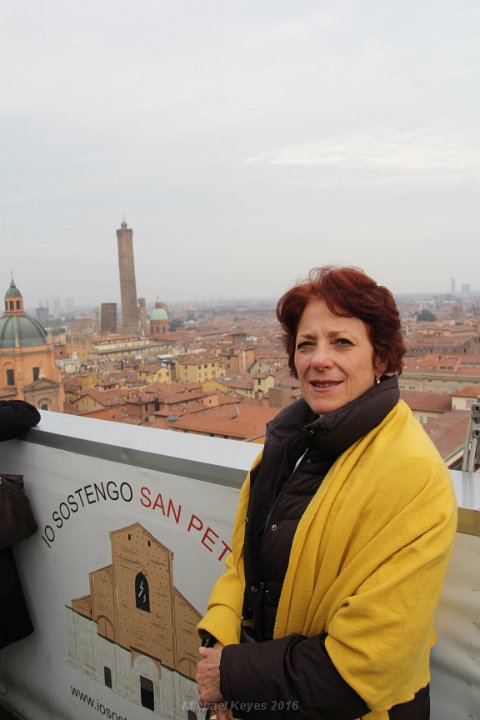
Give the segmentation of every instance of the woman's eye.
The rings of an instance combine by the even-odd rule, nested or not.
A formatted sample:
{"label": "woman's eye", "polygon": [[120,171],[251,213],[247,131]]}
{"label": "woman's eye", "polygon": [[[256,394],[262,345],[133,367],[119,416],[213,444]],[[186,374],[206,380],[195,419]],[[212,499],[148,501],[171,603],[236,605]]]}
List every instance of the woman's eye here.
{"label": "woman's eye", "polygon": [[336,339],[336,344],[348,346],[354,344],[347,338],[343,338],[341,337]]}
{"label": "woman's eye", "polygon": [[296,347],[296,349],[297,351],[301,351],[311,347],[314,344],[310,341],[301,341],[303,342],[298,343]]}

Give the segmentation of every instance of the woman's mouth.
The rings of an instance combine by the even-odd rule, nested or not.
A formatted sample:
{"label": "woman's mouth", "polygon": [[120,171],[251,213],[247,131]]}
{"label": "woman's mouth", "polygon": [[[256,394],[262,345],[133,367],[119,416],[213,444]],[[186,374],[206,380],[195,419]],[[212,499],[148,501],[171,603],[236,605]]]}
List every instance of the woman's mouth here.
{"label": "woman's mouth", "polygon": [[327,380],[312,380],[314,381],[310,381],[310,385],[315,388],[321,389],[326,388],[333,387],[338,385],[341,384],[341,381]]}

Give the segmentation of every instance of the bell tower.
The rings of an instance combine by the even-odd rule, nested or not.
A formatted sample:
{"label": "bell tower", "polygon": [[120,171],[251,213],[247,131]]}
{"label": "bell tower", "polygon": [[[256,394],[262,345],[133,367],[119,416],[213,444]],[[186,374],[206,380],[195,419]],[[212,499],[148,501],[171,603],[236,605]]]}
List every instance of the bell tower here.
{"label": "bell tower", "polygon": [[121,228],[116,231],[117,237],[121,296],[122,316],[122,324],[123,332],[138,334],[139,330],[139,317],[137,300],[133,248],[133,230],[128,227],[124,219],[121,224]]}

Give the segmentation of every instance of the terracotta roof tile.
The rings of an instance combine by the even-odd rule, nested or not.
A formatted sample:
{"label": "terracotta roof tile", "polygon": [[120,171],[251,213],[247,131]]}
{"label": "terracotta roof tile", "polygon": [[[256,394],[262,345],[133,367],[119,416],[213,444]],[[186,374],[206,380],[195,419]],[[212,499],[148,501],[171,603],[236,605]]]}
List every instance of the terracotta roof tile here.
{"label": "terracotta roof tile", "polygon": [[451,393],[452,397],[458,397],[475,398],[480,397],[480,384],[478,385],[474,385],[466,387]]}
{"label": "terracotta roof tile", "polygon": [[429,419],[423,427],[437,448],[444,460],[448,460],[450,456],[463,447],[467,429],[471,414],[469,411],[455,410],[438,416],[438,417]]}
{"label": "terracotta roof tile", "polygon": [[105,407],[125,403],[130,391],[125,389],[118,389],[103,391],[101,391],[89,388],[90,389],[83,390],[81,393],[73,402],[77,402],[84,397],[90,397],[97,402]]}
{"label": "terracotta roof tile", "polygon": [[[268,408],[249,404],[245,402],[237,406],[236,410],[232,414],[232,408],[213,408],[194,415],[186,415],[173,425],[171,429],[193,432],[237,439],[252,440],[264,436],[266,423],[278,413],[280,409]],[[225,410],[229,411],[229,417],[225,416]]]}
{"label": "terracotta roof tile", "polygon": [[401,390],[400,393],[401,398],[403,399],[412,410],[421,411],[420,410],[441,413],[450,411],[452,404],[450,395],[432,392],[426,392],[407,390]]}

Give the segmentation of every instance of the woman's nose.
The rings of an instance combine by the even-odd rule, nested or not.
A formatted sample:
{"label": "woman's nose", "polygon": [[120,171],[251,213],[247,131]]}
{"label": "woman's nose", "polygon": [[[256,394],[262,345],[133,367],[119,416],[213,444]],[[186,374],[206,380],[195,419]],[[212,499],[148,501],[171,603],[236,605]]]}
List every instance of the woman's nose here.
{"label": "woman's nose", "polygon": [[328,346],[319,345],[315,347],[315,348],[311,358],[311,366],[318,368],[325,368],[332,367],[333,362],[330,351]]}

